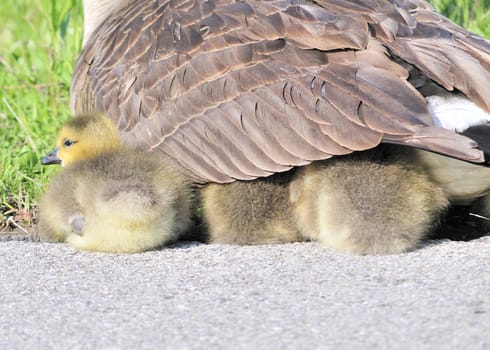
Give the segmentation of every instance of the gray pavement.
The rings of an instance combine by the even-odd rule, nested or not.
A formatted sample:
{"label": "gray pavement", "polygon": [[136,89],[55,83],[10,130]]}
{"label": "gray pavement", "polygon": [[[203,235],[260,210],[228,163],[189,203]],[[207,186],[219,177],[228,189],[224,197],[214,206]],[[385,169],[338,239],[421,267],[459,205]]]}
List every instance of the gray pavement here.
{"label": "gray pavement", "polygon": [[433,241],[415,252],[389,256],[355,256],[337,253],[312,243],[246,247],[184,243],[160,250],[132,255],[121,255],[78,252],[65,245],[20,241],[0,242],[0,349],[382,349],[490,349],[490,236],[469,242]]}

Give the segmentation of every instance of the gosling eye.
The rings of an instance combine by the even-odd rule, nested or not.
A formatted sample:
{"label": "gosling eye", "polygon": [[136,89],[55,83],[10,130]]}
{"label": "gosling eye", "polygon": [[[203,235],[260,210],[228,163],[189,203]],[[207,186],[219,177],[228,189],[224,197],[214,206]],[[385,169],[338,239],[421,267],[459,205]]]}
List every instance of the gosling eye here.
{"label": "gosling eye", "polygon": [[75,142],[75,141],[68,139],[67,139],[63,142],[63,146],[67,148],[71,147]]}

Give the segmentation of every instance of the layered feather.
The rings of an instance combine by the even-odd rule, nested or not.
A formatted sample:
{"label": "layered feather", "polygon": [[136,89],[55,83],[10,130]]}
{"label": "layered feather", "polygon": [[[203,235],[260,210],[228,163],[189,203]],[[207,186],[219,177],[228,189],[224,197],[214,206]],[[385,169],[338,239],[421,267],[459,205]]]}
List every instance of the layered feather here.
{"label": "layered feather", "polygon": [[448,91],[459,90],[486,112],[490,111],[490,44],[450,22],[421,0],[387,1],[372,0],[286,1],[235,1],[231,0],[191,1],[145,1],[134,2],[102,23],[88,39],[76,66],[72,87],[72,107],[77,112],[92,110],[104,112],[116,121],[127,143],[161,152],[173,158],[186,168],[196,181],[230,182],[236,179],[252,179],[283,171],[318,160],[375,147],[381,142],[399,143],[426,149],[473,162],[482,162],[484,158],[476,143],[468,138],[434,126],[421,87],[412,85],[410,78],[418,74],[423,77],[424,84],[432,83]]}

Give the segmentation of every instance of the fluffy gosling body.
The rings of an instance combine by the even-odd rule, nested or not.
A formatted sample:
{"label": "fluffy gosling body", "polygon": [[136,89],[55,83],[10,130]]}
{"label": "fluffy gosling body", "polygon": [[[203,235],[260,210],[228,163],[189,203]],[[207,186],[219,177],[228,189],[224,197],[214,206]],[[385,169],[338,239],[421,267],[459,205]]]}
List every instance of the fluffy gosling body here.
{"label": "fluffy gosling body", "polygon": [[404,252],[415,248],[430,233],[449,204],[445,191],[433,182],[424,171],[410,161],[412,149],[383,147],[379,150],[370,151],[324,161],[319,161],[298,169],[295,173],[280,177],[276,175],[268,178],[222,185],[212,184],[202,190],[201,199],[203,215],[208,227],[211,242],[241,244],[283,243],[304,240],[314,240],[325,246],[341,251],[358,254],[390,254]]}
{"label": "fluffy gosling body", "polygon": [[360,254],[392,254],[413,250],[425,237],[430,234],[449,204],[445,191],[434,183],[423,170],[408,160],[402,160],[396,149],[395,154],[381,156],[378,151],[372,151],[327,161],[317,162],[300,169],[296,178],[291,185],[292,193],[293,211],[299,228],[304,237],[319,241],[323,245],[341,251]]}
{"label": "fluffy gosling body", "polygon": [[289,185],[291,174],[287,173],[250,181],[238,181],[227,184],[210,184],[201,189],[201,202],[203,213],[203,217],[207,227],[209,240],[213,243],[248,245],[283,243],[303,240],[292,218],[289,203]]}
{"label": "fluffy gosling body", "polygon": [[191,208],[191,195],[189,182],[176,165],[169,160],[141,151],[123,147],[118,131],[109,119],[99,114],[86,114],[77,116],[62,127],[57,140],[57,148],[42,160],[44,164],[60,163],[65,167],[55,178],[42,199],[40,207],[40,237],[48,241],[65,241],[77,249],[121,253],[135,253],[156,248],[174,240],[187,230],[190,224]]}

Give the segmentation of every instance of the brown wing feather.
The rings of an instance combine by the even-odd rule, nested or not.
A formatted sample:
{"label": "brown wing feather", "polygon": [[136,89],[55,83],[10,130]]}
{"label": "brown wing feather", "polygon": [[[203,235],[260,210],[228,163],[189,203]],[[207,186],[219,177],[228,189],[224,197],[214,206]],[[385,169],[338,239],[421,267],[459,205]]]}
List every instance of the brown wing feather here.
{"label": "brown wing feather", "polygon": [[101,25],[85,46],[76,67],[72,85],[72,105],[75,112],[94,110],[105,112],[118,123],[124,138],[128,143],[168,154],[179,162],[199,181],[229,182],[235,179],[251,179],[276,173],[317,160],[374,147],[383,141],[410,145],[477,162],[484,158],[474,142],[449,131],[435,128],[429,115],[424,97],[406,79],[415,71],[449,90],[458,89],[486,110],[490,110],[490,44],[448,21],[421,0],[382,1],[376,0],[254,1],[217,0],[213,1],[144,1],[136,2]]}

